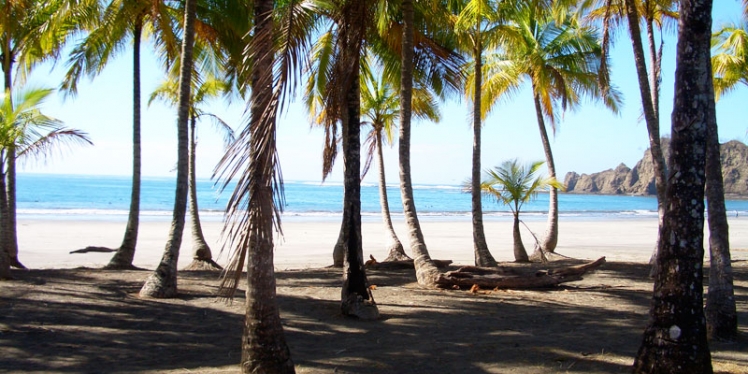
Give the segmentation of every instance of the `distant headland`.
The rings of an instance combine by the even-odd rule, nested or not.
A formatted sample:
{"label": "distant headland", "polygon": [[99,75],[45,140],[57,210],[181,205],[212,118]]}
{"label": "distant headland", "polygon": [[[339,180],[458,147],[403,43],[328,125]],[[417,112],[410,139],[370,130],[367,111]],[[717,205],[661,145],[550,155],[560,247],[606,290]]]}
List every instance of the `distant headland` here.
{"label": "distant headland", "polygon": [[[568,172],[563,180],[567,192],[572,193],[618,194],[641,195],[656,195],[652,158],[648,148],[641,159],[632,169],[622,163],[615,168],[591,174],[579,174],[575,172]],[[748,146],[740,141],[733,140],[721,145],[721,157],[725,194],[734,197],[748,198]],[[662,146],[666,161],[669,155],[669,139],[662,139]]]}

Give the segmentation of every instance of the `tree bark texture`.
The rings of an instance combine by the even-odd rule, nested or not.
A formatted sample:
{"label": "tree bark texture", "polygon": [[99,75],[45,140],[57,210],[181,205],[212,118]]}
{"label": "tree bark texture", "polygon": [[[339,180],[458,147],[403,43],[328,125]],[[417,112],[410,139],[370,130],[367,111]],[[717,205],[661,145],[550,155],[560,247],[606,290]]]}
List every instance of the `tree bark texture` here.
{"label": "tree bark texture", "polygon": [[525,248],[522,241],[520,230],[520,222],[518,214],[514,214],[513,227],[513,246],[515,261],[518,262],[530,262]]}
{"label": "tree bark texture", "polygon": [[[554,252],[557,245],[558,239],[558,188],[551,186],[549,193],[549,208],[546,232],[540,244],[542,250],[550,253]],[[535,87],[533,87],[533,94],[536,113],[542,144],[546,160],[546,164],[548,171],[548,177],[556,179],[555,165],[549,139],[546,128],[539,96],[536,93]]]}
{"label": "tree bark texture", "polygon": [[[360,94],[358,61],[360,61],[361,35],[353,30],[356,26],[348,28],[344,34],[346,42],[343,61],[350,61],[351,69],[347,72],[344,86],[347,89],[345,114],[343,122],[344,193],[344,201],[343,218],[346,228],[343,232],[344,253],[343,282],[341,297],[341,310],[344,315],[356,317],[363,319],[377,319],[379,315],[376,305],[370,295],[369,286],[364,269],[361,224],[361,199],[360,172],[361,168],[360,155]],[[359,22],[350,22],[349,27],[362,22],[360,10],[354,6],[347,9],[352,13],[345,18]]]}
{"label": "tree bark texture", "polygon": [[735,340],[738,336],[738,322],[735,298],[734,299],[733,276],[729,240],[729,232],[724,197],[724,189],[716,117],[712,115],[711,117],[707,117],[708,127],[706,158],[706,197],[708,210],[707,214],[709,230],[710,265],[708,291],[706,304],[707,334],[710,339],[729,340]]}
{"label": "tree bark texture", "polygon": [[379,191],[381,211],[384,225],[389,237],[389,244],[387,249],[388,255],[384,262],[410,260],[412,259],[405,253],[403,245],[397,236],[393,224],[389,207],[386,181],[382,146],[383,144],[381,131],[376,133],[376,146],[378,170]]}
{"label": "tree bark texture", "polygon": [[345,259],[344,234],[347,230],[347,222],[343,220],[340,227],[339,234],[333,249],[333,267],[343,267]]}
{"label": "tree bark texture", "polygon": [[481,182],[481,132],[482,128],[481,117],[482,64],[482,47],[480,44],[480,37],[476,37],[477,44],[474,49],[475,71],[475,85],[473,103],[473,136],[471,187],[472,223],[475,264],[477,266],[492,267],[498,265],[489,251],[485,235],[483,220]]}
{"label": "tree bark texture", "polygon": [[289,348],[286,343],[277,304],[273,254],[274,216],[276,211],[273,198],[273,183],[277,159],[275,113],[270,110],[273,93],[273,58],[274,54],[273,39],[273,0],[262,0],[254,2],[254,16],[255,26],[252,45],[253,67],[251,74],[250,134],[249,183],[249,234],[249,245],[247,269],[246,309],[242,345],[241,372],[246,373],[295,373]]}
{"label": "tree bark texture", "polygon": [[137,244],[140,208],[141,174],[141,107],[140,56],[142,28],[142,19],[138,19],[133,26],[133,165],[133,170],[131,192],[131,198],[127,224],[122,242],[110,261],[105,267],[105,269],[131,269],[136,268],[132,265]]}
{"label": "tree bark texture", "polygon": [[712,373],[712,369],[703,308],[703,263],[704,195],[707,136],[710,118],[714,118],[714,101],[710,60],[711,16],[711,0],[681,0],[680,7],[679,34],[676,59],[675,96],[672,118],[672,131],[669,184],[667,190],[667,204],[661,229],[653,298],[650,311],[650,319],[634,364],[634,373]]}
{"label": "tree bark texture", "polygon": [[412,255],[414,259],[414,265],[418,282],[421,286],[433,288],[439,273],[438,269],[434,264],[429,254],[418,219],[413,193],[410,163],[410,146],[411,128],[414,55],[414,17],[413,0],[403,0],[401,6],[403,17],[402,57],[401,76],[401,103],[399,137],[399,171],[401,192],[404,216],[408,227]]}
{"label": "tree bark texture", "polygon": [[146,281],[139,294],[144,297],[169,298],[177,296],[177,265],[184,227],[189,186],[188,179],[188,160],[189,156],[188,147],[188,128],[190,101],[191,77],[193,66],[193,58],[194,32],[196,0],[186,0],[184,21],[185,27],[180,69],[179,101],[177,125],[178,133],[178,156],[175,198],[171,228],[162,258],[156,270]]}

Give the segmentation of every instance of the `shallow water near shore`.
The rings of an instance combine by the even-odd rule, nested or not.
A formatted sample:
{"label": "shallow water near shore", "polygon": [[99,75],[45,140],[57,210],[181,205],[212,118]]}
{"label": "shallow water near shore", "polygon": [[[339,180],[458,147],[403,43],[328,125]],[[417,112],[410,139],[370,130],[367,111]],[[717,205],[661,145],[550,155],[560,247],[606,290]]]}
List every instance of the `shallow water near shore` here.
{"label": "shallow water near shore", "polygon": [[[130,201],[131,178],[124,176],[57,175],[51,174],[19,174],[18,179],[18,213],[20,217],[36,219],[65,219],[126,220]],[[651,196],[561,194],[559,198],[560,215],[569,219],[585,219],[589,218],[620,219],[656,216],[656,198]],[[322,220],[339,216],[342,210],[343,183],[328,182],[324,183],[288,181],[284,184],[285,196],[284,215],[295,219]],[[471,208],[470,195],[459,186],[447,185],[417,185],[413,188],[419,216],[434,220],[469,218]],[[141,220],[170,220],[173,207],[175,179],[167,177],[144,177],[142,181],[141,204]],[[224,192],[211,180],[197,180],[198,199],[202,220],[220,221],[233,186],[228,186]],[[377,185],[365,182],[361,187],[362,216],[379,220],[380,210],[379,192]],[[544,220],[548,209],[548,194],[540,193],[536,199],[526,204],[522,209],[524,220]],[[511,220],[511,213],[508,207],[497,203],[490,197],[485,197],[483,205],[486,220]],[[398,185],[390,185],[388,189],[389,204],[395,219],[403,217]],[[748,215],[748,200],[728,200],[726,204],[729,216]]]}

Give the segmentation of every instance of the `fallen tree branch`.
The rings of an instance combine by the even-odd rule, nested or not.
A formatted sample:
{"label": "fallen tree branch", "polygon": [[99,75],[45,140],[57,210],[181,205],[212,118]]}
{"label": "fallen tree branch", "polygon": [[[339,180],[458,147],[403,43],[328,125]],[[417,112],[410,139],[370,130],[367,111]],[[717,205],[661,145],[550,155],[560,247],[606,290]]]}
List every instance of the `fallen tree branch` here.
{"label": "fallen tree branch", "polygon": [[607,261],[604,256],[597,260],[589,263],[558,269],[544,270],[522,274],[499,268],[494,269],[490,268],[465,267],[442,274],[437,278],[436,285],[442,288],[467,289],[477,286],[483,289],[523,289],[548,288],[563,283],[581,280],[583,275],[596,269]]}

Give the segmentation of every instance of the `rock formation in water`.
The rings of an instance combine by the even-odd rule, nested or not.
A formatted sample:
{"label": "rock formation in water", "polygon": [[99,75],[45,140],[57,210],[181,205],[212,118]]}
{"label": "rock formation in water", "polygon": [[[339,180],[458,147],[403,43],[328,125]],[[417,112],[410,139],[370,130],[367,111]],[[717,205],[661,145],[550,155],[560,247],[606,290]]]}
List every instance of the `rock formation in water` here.
{"label": "rock formation in water", "polygon": [[[622,163],[614,169],[609,169],[598,173],[588,174],[578,174],[574,172],[567,173],[564,180],[567,192],[576,193],[619,194],[646,195],[656,195],[652,157],[648,149],[642,158],[633,169]],[[721,156],[725,193],[729,195],[740,196],[748,196],[748,146],[739,141],[734,140],[721,145]],[[669,139],[662,139],[662,146],[666,161],[669,154]]]}

